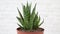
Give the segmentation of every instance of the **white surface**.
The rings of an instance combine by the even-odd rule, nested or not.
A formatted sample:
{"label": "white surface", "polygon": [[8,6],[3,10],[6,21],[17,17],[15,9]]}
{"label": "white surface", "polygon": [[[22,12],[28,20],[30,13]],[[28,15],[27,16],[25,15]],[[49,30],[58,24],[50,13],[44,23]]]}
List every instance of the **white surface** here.
{"label": "white surface", "polygon": [[21,12],[22,10],[21,3],[26,4],[27,1],[31,3],[32,2],[33,6],[32,4],[32,8],[37,1],[37,11],[39,12],[39,16],[40,14],[43,19],[44,17],[45,22],[44,23],[41,27],[43,27],[45,30],[44,34],[60,34],[60,0],[0,0],[0,34],[16,34],[16,28],[18,27],[16,23],[18,22],[16,18],[16,16],[18,16],[17,8],[18,6]]}

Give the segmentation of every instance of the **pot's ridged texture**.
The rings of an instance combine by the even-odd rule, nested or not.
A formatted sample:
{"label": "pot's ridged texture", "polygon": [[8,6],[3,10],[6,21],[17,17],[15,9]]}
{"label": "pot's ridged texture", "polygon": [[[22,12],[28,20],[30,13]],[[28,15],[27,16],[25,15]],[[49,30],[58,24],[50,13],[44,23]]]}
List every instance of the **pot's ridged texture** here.
{"label": "pot's ridged texture", "polygon": [[42,31],[32,32],[28,32],[17,30],[17,34],[44,34],[44,30]]}

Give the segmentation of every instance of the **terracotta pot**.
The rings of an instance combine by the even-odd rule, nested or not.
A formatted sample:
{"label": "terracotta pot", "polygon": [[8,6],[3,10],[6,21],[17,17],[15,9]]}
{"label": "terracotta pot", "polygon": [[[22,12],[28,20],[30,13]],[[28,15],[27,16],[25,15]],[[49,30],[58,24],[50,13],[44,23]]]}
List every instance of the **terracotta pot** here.
{"label": "terracotta pot", "polygon": [[20,28],[17,28],[17,34],[44,34],[44,30],[43,27],[41,31],[39,31],[30,32],[26,31],[21,31]]}

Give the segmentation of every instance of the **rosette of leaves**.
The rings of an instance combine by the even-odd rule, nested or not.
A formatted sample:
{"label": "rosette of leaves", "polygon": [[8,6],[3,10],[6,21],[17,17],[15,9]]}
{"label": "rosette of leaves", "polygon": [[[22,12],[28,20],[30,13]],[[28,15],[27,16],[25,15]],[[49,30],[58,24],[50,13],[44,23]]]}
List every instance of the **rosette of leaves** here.
{"label": "rosette of leaves", "polygon": [[[20,24],[18,24],[22,30],[23,29],[23,30],[35,30],[39,28],[39,26],[41,26],[43,23],[45,21],[43,20],[42,22],[40,22],[41,20],[40,16],[38,16],[38,12],[37,13],[34,12],[36,11],[36,3],[33,9],[32,9],[32,12],[31,12],[31,4],[29,4],[27,3],[26,5],[22,5],[22,8],[23,8],[23,17],[20,11],[19,11],[19,9],[17,8],[20,17],[17,17],[17,18]],[[21,24],[21,25],[20,25]]]}

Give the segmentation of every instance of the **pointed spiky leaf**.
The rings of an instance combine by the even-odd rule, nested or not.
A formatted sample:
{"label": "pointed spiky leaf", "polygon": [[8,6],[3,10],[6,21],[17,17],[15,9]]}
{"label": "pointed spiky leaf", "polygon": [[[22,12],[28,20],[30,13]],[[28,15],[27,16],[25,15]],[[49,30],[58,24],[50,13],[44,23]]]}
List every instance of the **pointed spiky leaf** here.
{"label": "pointed spiky leaf", "polygon": [[23,17],[21,13],[18,8],[17,8],[20,18],[22,18],[23,21]]}
{"label": "pointed spiky leaf", "polygon": [[33,23],[33,27],[35,30],[38,26],[38,12],[35,16]]}
{"label": "pointed spiky leaf", "polygon": [[36,5],[36,3],[32,11],[32,15],[36,14],[35,13]]}
{"label": "pointed spiky leaf", "polygon": [[22,23],[24,23],[22,19],[18,17],[16,17],[18,20],[22,25],[23,27],[24,24]]}
{"label": "pointed spiky leaf", "polygon": [[22,29],[22,26],[21,25],[17,23],[17,25],[21,27]]}
{"label": "pointed spiky leaf", "polygon": [[30,17],[30,25],[32,31],[33,26],[33,22],[35,15],[36,3],[32,11],[32,13]]}
{"label": "pointed spiky leaf", "polygon": [[44,22],[44,18],[43,21],[38,25],[41,26]]}
{"label": "pointed spiky leaf", "polygon": [[21,25],[17,23],[18,27],[19,25],[21,29],[24,29]]}

